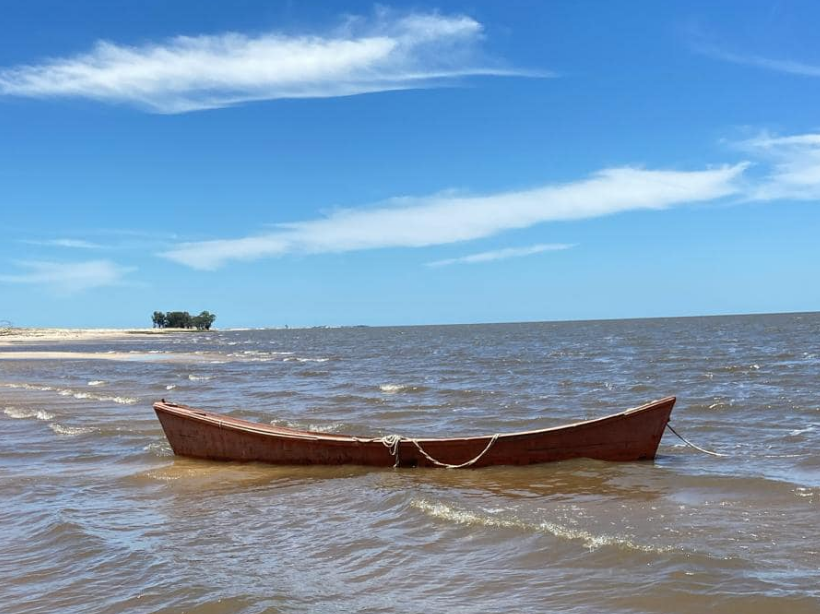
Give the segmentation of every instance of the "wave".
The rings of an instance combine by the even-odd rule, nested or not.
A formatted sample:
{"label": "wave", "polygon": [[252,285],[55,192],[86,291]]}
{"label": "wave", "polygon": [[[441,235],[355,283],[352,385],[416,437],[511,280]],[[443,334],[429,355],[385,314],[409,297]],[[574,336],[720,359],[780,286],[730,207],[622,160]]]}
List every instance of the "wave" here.
{"label": "wave", "polygon": [[300,377],[323,377],[328,375],[330,371],[301,370],[295,374]]}
{"label": "wave", "polygon": [[10,388],[15,389],[21,389],[39,391],[52,391],[56,390],[54,387],[41,385],[32,384],[24,383],[0,383],[0,387]]}
{"label": "wave", "polygon": [[155,443],[151,443],[145,446],[143,450],[155,456],[160,457],[168,457],[174,455],[173,451],[170,446],[167,442]]}
{"label": "wave", "polygon": [[394,394],[404,392],[422,392],[428,390],[428,388],[424,386],[405,384],[395,384],[389,383],[378,386],[382,392],[389,394]]}
{"label": "wave", "polygon": [[64,426],[57,423],[50,423],[48,427],[58,435],[74,436],[91,433],[96,429],[89,427],[78,427]]}
{"label": "wave", "polygon": [[675,550],[672,546],[655,546],[637,543],[625,536],[609,535],[596,535],[585,530],[569,527],[555,523],[546,521],[538,523],[529,522],[513,517],[503,517],[498,515],[478,513],[453,507],[441,502],[433,502],[413,499],[409,505],[429,516],[463,525],[476,525],[499,528],[517,529],[532,532],[546,533],[558,538],[573,541],[579,541],[590,550],[594,550],[608,546],[650,553],[663,553]]}
{"label": "wave", "polygon": [[187,376],[189,381],[207,381],[213,378],[209,375],[200,375],[190,374]]}
{"label": "wave", "polygon": [[105,385],[107,382],[103,380],[92,380],[87,383],[88,386],[98,386]]}
{"label": "wave", "polygon": [[76,399],[83,400],[90,400],[130,405],[138,402],[136,398],[121,396],[110,396],[100,395],[92,393],[79,391],[75,391],[71,389],[62,389],[57,393],[62,396],[71,396]]}
{"label": "wave", "polygon": [[331,359],[327,358],[312,358],[294,357],[289,357],[283,358],[283,362],[297,362],[301,363],[310,362],[315,362],[320,363],[327,362]]}
{"label": "wave", "polygon": [[69,388],[56,388],[51,386],[22,383],[0,383],[0,387],[38,391],[48,391],[55,392],[61,396],[71,396],[74,398],[83,400],[88,399],[96,401],[111,402],[130,405],[139,402],[136,398],[124,396],[110,396],[81,391],[76,391]]}
{"label": "wave", "polygon": [[38,420],[47,421],[52,420],[55,416],[51,413],[44,410],[28,409],[13,407],[6,407],[4,410],[4,414],[13,419],[23,419],[34,418]]}
{"label": "wave", "polygon": [[165,388],[167,390],[172,390],[176,388],[176,385],[174,384],[168,384],[170,385],[166,385]]}
{"label": "wave", "polygon": [[302,431],[319,432],[338,433],[343,428],[343,424],[339,422],[327,424],[304,423],[286,420],[273,420],[269,423],[275,426],[281,426]]}

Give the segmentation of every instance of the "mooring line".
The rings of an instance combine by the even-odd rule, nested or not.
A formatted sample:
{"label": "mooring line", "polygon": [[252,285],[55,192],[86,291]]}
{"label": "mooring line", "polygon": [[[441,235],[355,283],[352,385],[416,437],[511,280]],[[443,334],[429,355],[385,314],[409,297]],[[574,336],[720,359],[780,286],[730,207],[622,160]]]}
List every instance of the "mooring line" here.
{"label": "mooring line", "polygon": [[686,444],[695,449],[706,454],[715,456],[720,457],[726,457],[730,455],[719,453],[705,449],[696,445],[679,434],[671,425],[672,424],[667,423],[666,427],[672,432]]}

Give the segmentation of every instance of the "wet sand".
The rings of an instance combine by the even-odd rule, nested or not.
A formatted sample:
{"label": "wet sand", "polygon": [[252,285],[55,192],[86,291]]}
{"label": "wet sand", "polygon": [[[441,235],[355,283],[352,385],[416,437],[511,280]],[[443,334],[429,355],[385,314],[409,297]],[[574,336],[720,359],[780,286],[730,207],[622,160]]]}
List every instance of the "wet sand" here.
{"label": "wet sand", "polygon": [[153,328],[135,329],[85,329],[63,328],[6,328],[0,330],[0,346],[18,345],[22,344],[35,343],[91,341],[101,341],[132,338],[136,336],[177,334],[182,333],[195,333],[200,331],[188,329],[157,329]]}

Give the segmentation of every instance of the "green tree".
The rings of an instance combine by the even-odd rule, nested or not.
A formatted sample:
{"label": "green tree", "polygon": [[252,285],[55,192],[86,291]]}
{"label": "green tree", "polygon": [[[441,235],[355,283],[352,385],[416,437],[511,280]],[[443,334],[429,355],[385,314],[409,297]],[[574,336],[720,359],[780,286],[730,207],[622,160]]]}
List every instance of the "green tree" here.
{"label": "green tree", "polygon": [[189,312],[172,311],[166,314],[166,326],[172,328],[193,328],[192,318]]}
{"label": "green tree", "polygon": [[165,313],[159,311],[155,311],[152,316],[153,326],[155,328],[164,328],[167,324],[166,316]]}
{"label": "green tree", "polygon": [[216,318],[216,314],[212,314],[207,311],[203,311],[192,319],[192,324],[199,330],[210,330],[211,327]]}

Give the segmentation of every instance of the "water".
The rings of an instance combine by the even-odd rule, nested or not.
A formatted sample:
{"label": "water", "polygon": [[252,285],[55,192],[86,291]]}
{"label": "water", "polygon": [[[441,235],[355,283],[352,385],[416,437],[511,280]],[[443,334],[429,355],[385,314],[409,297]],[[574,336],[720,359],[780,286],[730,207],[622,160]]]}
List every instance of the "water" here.
{"label": "water", "polygon": [[[222,332],[4,348],[8,351],[47,350],[129,356],[133,359],[0,360],[0,522],[0,602],[7,613],[188,612],[196,614],[282,612],[702,612],[723,613],[820,612],[820,314],[439,327]],[[550,426],[618,411],[669,394],[680,397],[671,422],[694,442],[730,455],[721,459],[700,454],[667,433],[655,462],[616,464],[584,460],[521,468],[502,467],[471,471],[275,467],[204,462],[173,458],[150,404],[161,397],[261,422],[366,435],[394,433],[415,436],[489,433]]]}

